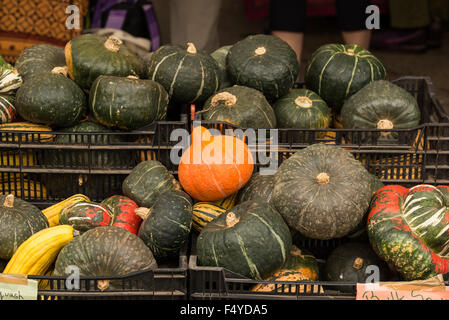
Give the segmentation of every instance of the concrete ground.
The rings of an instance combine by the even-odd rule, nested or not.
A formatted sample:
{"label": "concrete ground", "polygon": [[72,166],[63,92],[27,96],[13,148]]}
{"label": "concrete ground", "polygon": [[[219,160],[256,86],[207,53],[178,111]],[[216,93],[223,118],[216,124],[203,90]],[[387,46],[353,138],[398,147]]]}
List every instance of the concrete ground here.
{"label": "concrete ground", "polygon": [[[431,50],[424,54],[416,54],[400,52],[376,51],[371,51],[382,60],[388,69],[390,81],[402,76],[428,76],[432,79],[435,89],[437,97],[449,115],[449,30],[445,35],[444,44],[441,49]],[[221,45],[228,45],[234,43],[250,34],[264,33],[266,24],[263,20],[251,22],[246,19],[244,9],[244,1],[223,1],[219,19],[219,39]],[[342,39],[339,31],[337,30],[334,18],[310,18],[308,22],[308,30],[305,36],[304,51],[301,66],[300,77],[304,77],[304,70],[307,65],[307,61],[311,54],[321,45],[328,43],[341,43]],[[160,26],[162,39],[163,43],[169,43],[169,1],[160,1],[156,0],[154,3]]]}

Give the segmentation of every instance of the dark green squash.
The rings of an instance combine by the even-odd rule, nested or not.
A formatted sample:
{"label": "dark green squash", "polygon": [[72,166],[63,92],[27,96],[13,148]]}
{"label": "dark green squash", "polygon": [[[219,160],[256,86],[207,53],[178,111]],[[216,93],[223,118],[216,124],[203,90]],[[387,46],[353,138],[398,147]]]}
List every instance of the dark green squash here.
{"label": "dark green squash", "polygon": [[73,39],[66,44],[65,51],[65,56],[69,75],[81,88],[89,90],[92,84],[98,76],[103,75],[126,77],[132,75],[143,79],[146,75],[145,66],[141,59],[124,45],[121,40],[113,36],[108,37],[95,34],[83,34]]}
{"label": "dark green squash", "polygon": [[275,111],[277,122],[277,126],[280,128],[292,128],[311,129],[328,128],[331,121],[331,111],[324,100],[321,99],[317,94],[310,90],[306,89],[292,89],[289,93],[276,101],[273,107]]}
{"label": "dark green squash", "polygon": [[83,232],[98,227],[111,225],[114,217],[112,212],[105,206],[99,203],[91,202],[80,201],[69,205],[62,209],[59,215],[59,224],[64,225],[70,225],[76,230]]}
{"label": "dark green squash", "polygon": [[[106,226],[92,229],[75,238],[62,248],[55,262],[54,276],[65,276],[70,274],[71,270],[68,266],[74,266],[79,267],[79,276],[111,276],[116,277],[126,275],[135,272],[157,268],[157,263],[149,249],[140,238],[124,229],[113,226]],[[101,289],[117,287],[120,290],[121,281],[112,281],[109,283],[101,283],[104,285]]]}
{"label": "dark green squash", "polygon": [[264,96],[260,91],[248,87],[235,85],[221,90],[217,93],[209,98],[204,104],[202,114],[203,120],[210,121],[224,121],[243,128],[268,128],[276,128],[276,117],[273,109]]}
{"label": "dark green squash", "polygon": [[151,250],[156,259],[161,259],[175,257],[179,250],[188,240],[192,224],[192,201],[189,195],[182,191],[178,190],[170,190],[161,194],[157,199],[151,208],[139,208],[134,212],[143,219],[139,230],[138,235]]}
{"label": "dark green squash", "polygon": [[255,172],[245,186],[239,190],[238,194],[237,203],[242,203],[249,200],[256,200],[271,203],[272,199],[272,195],[274,186],[274,175],[261,175],[260,172]]}
{"label": "dark green squash", "polygon": [[236,206],[207,224],[201,232],[197,240],[197,252],[200,265],[222,267],[234,272],[253,279],[264,279],[269,276],[284,264],[289,254],[292,243],[291,234],[285,222],[276,210],[262,202],[248,201]]}
{"label": "dark green squash", "polygon": [[43,213],[34,205],[11,195],[0,195],[0,259],[9,260],[20,245],[33,234],[50,226],[49,225],[47,219]]}
{"label": "dark green squash", "polygon": [[83,91],[71,80],[64,75],[65,69],[59,69],[57,68],[50,72],[38,74],[24,82],[17,92],[16,97],[15,106],[19,115],[24,119],[31,122],[56,127],[69,127],[75,125],[84,118],[87,110],[87,100]]}
{"label": "dark green squash", "polygon": [[3,273],[3,271],[8,263],[9,261],[10,260],[0,259],[0,273]]}
{"label": "dark green squash", "polygon": [[306,72],[305,79],[306,87],[315,92],[334,110],[338,113],[346,100],[369,83],[378,80],[385,80],[387,74],[386,69],[382,62],[370,52],[356,45],[330,44],[322,46],[315,51],[311,57]]}
{"label": "dark green squash", "polygon": [[167,169],[163,164],[155,160],[147,160],[139,163],[125,179],[122,186],[123,194],[136,202],[141,207],[151,208],[159,196],[165,192],[171,190],[181,190],[181,187],[179,183]]}
{"label": "dark green squash", "polygon": [[158,83],[151,80],[139,79],[131,77],[99,76],[94,82],[90,91],[89,100],[89,108],[91,113],[95,118],[99,122],[105,126],[129,131],[141,128],[157,120],[163,120],[167,117],[168,95],[164,88]]}
{"label": "dark green squash", "polygon": [[218,65],[221,76],[220,79],[221,79],[220,84],[220,90],[224,88],[231,87],[232,83],[229,79],[229,77],[227,73],[226,64],[226,58],[229,51],[232,46],[233,45],[226,45],[228,46],[223,46],[211,53],[211,56],[214,58]]}
{"label": "dark green squash", "polygon": [[48,44],[36,44],[38,45],[33,45],[26,48],[21,52],[16,62],[15,66],[24,82],[33,76],[42,73],[50,74],[55,67],[65,67],[66,63],[64,53],[64,49],[60,47]]}
{"label": "dark green squash", "polygon": [[[368,84],[348,99],[343,106],[341,113],[341,118],[342,124],[345,129],[405,129],[414,128],[419,125],[421,114],[419,106],[415,98],[408,92],[404,89],[386,80],[379,80]],[[397,133],[391,132],[382,132],[381,136],[385,139],[397,138]]]}
{"label": "dark green squash", "polygon": [[168,44],[161,47],[152,54],[148,66],[149,78],[162,84],[170,96],[170,101],[181,104],[195,103],[201,105],[205,100],[216,92],[220,86],[220,74],[218,66],[214,59],[208,53],[196,49],[193,43],[189,43],[186,45],[174,45]]}
{"label": "dark green squash", "polygon": [[[384,281],[389,280],[390,272],[388,265],[381,259],[377,256],[368,243],[358,242],[350,242],[343,244],[334,249],[326,261],[324,268],[324,277],[326,281],[339,282],[365,283],[368,277],[372,276],[372,270],[367,270],[367,266],[376,266],[378,269],[379,281]],[[354,286],[340,285],[342,286],[332,287],[333,290],[338,290],[342,292],[354,292]]]}
{"label": "dark green squash", "polygon": [[227,69],[229,77],[232,83],[250,87],[259,90],[264,94],[268,101],[274,101],[285,95],[293,86],[297,78],[299,71],[299,67],[296,53],[286,42],[275,36],[271,35],[258,34],[249,36],[233,45],[229,51],[227,57]]}
{"label": "dark green squash", "polygon": [[297,230],[306,237],[323,240],[342,237],[348,234],[359,224],[368,208],[372,196],[371,177],[369,173],[361,163],[355,159],[349,151],[337,146],[321,144],[315,144],[299,151],[282,163],[275,174],[275,182],[272,201],[274,205],[292,229]]}

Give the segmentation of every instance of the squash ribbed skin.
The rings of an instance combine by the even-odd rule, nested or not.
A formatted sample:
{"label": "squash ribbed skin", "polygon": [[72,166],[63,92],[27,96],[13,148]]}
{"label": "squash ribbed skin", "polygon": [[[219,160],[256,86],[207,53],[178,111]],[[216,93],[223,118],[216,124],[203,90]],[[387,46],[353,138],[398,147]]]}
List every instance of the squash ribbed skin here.
{"label": "squash ribbed skin", "polygon": [[[326,261],[324,268],[324,276],[325,280],[334,282],[343,282],[366,283],[367,278],[371,276],[371,273],[366,270],[368,266],[374,266],[378,267],[379,273],[378,272],[379,281],[384,281],[388,280],[389,272],[389,267],[385,262],[377,256],[368,243],[360,242],[350,242],[341,245],[334,249]],[[349,286],[339,286],[334,289],[344,292],[353,292],[353,287]]]}
{"label": "squash ribbed skin", "polygon": [[9,123],[16,118],[17,114],[17,112],[13,104],[14,100],[16,99],[12,96],[4,95],[0,94],[0,124]]}
{"label": "squash ribbed skin", "polygon": [[[51,132],[52,128],[48,126],[29,122],[14,122],[12,123],[6,123],[0,125],[0,134],[2,142],[10,142],[14,141],[15,142],[19,141],[19,137],[21,142],[46,142],[53,141],[54,135],[49,133],[48,135],[43,132]],[[14,136],[10,133],[2,133],[2,131],[27,131],[36,132],[38,133],[22,134],[14,134]]]}
{"label": "squash ribbed skin", "polygon": [[31,78],[22,85],[17,92],[15,106],[19,115],[26,120],[35,123],[58,127],[69,127],[74,125],[83,119],[87,110],[87,100],[83,91],[71,80],[62,74],[42,73]]}
{"label": "squash ribbed skin", "polygon": [[107,226],[111,225],[113,218],[113,214],[103,205],[99,203],[82,201],[78,201],[70,204],[61,210],[59,217],[59,221],[60,225],[68,225],[72,226],[76,230],[83,232],[98,227],[103,226]]}
{"label": "squash ribbed skin", "polygon": [[310,90],[304,89],[292,89],[289,93],[276,101],[273,107],[276,115],[277,125],[280,128],[298,128],[307,129],[328,128],[331,120],[331,111],[324,100],[321,99],[317,94]]}
{"label": "squash ribbed skin", "polygon": [[243,86],[235,85],[221,90],[214,95],[208,98],[204,104],[202,114],[203,120],[210,121],[223,121],[228,122],[236,126],[244,128],[276,128],[276,117],[275,112],[262,93],[258,90]]}
{"label": "squash ribbed skin", "polygon": [[104,206],[112,213],[113,217],[111,225],[123,228],[134,234],[137,234],[141,223],[141,218],[135,214],[135,210],[139,207],[134,201],[127,197],[119,195],[115,195],[105,199],[100,203]]}
{"label": "squash ribbed skin", "polygon": [[75,232],[71,226],[64,225],[46,228],[30,236],[26,241],[22,243],[12,257],[8,264],[5,268],[4,273],[9,274],[44,275],[52,264],[53,264],[62,248],[73,239]]}
{"label": "squash ribbed skin", "polygon": [[15,66],[23,80],[25,82],[33,76],[42,73],[50,73],[56,67],[64,67],[66,64],[63,48],[57,46],[46,44],[37,44],[26,48],[21,52],[16,62]]}
{"label": "squash ribbed skin", "polygon": [[64,247],[60,252],[56,260],[55,265],[54,275],[59,276],[66,275],[65,271],[68,266],[77,266],[80,272],[80,276],[118,276],[144,270],[157,268],[157,263],[149,249],[139,237],[121,228],[113,226],[108,226],[92,229],[75,238]]}
{"label": "squash ribbed skin", "polygon": [[[405,129],[414,128],[419,125],[421,114],[419,106],[415,98],[408,92],[402,88],[385,80],[378,80],[367,85],[348,99],[343,106],[341,113],[342,126],[346,129],[388,129],[382,127],[381,122],[386,121],[391,122],[391,129]],[[388,133],[380,133],[384,139],[388,139],[397,138],[397,133]]]}
{"label": "squash ribbed skin", "polygon": [[68,42],[65,48],[65,56],[69,75],[81,88],[89,90],[96,78],[100,75],[126,77],[131,75],[141,78],[145,78],[145,67],[142,61],[130,50],[123,44],[119,45],[118,51],[108,50],[105,45],[109,39],[108,37],[94,34],[84,34],[75,38]]}
{"label": "squash ribbed skin", "polygon": [[13,94],[21,86],[22,82],[22,77],[18,74],[18,70],[8,63],[0,55],[0,93],[5,94]]}
{"label": "squash ribbed skin", "polygon": [[226,58],[229,51],[232,46],[233,45],[226,45],[228,46],[223,46],[211,53],[211,56],[214,58],[218,65],[219,71],[221,76],[220,77],[221,81],[220,82],[220,87],[219,89],[227,88],[232,86],[232,82],[229,79],[229,77],[227,73],[226,64]]}
{"label": "squash ribbed skin", "polygon": [[315,92],[335,111],[339,112],[345,100],[369,83],[373,81],[386,79],[387,72],[383,63],[370,52],[356,45],[330,44],[322,46],[315,51],[310,59],[306,72],[305,79],[306,87]]}
{"label": "squash ribbed skin", "polygon": [[315,144],[299,151],[282,163],[275,174],[275,183],[273,191],[273,204],[284,218],[291,228],[298,231],[306,237],[323,240],[342,237],[352,231],[360,222],[369,206],[372,194],[370,174],[359,161],[355,160],[352,154],[346,150],[336,146],[321,144]]}
{"label": "squash ribbed skin", "polygon": [[33,199],[47,199],[47,189],[44,184],[38,181],[27,179],[29,178],[21,178],[18,172],[15,177],[10,178],[4,181],[0,185],[0,194],[12,194],[18,198]]}
{"label": "squash ribbed skin", "polygon": [[369,213],[367,227],[369,240],[375,252],[384,260],[393,265],[398,272],[407,280],[417,280],[426,279],[436,275],[449,272],[449,261],[448,246],[449,236],[446,218],[448,213],[447,207],[449,203],[449,186],[443,186],[419,185],[409,189],[401,186],[387,185],[376,192],[372,201]]}
{"label": "squash ribbed skin", "polygon": [[165,192],[171,190],[180,190],[181,188],[178,181],[173,176],[161,162],[154,160],[150,160],[139,163],[125,179],[122,186],[123,194],[136,202],[141,207],[151,208],[159,196]]}
{"label": "squash ribbed skin", "polygon": [[238,192],[237,192],[222,200],[219,200],[211,202],[212,203],[222,207],[228,210],[235,206],[237,200]]}
{"label": "squash ribbed skin", "polygon": [[[248,201],[235,207],[226,213],[219,216],[208,224],[201,232],[197,241],[197,252],[200,265],[223,267],[229,270],[253,279],[264,279],[281,267],[286,260],[291,248],[292,242],[290,230],[278,212],[271,207],[262,202]],[[261,247],[261,239],[263,239],[263,244]]]}
{"label": "squash ribbed skin", "polygon": [[238,198],[237,203],[242,203],[249,200],[256,200],[271,203],[272,199],[272,195],[274,186],[274,175],[262,175],[258,172],[255,172],[248,182],[238,193]]}
{"label": "squash ribbed skin", "polygon": [[220,85],[220,74],[218,66],[216,62],[208,53],[194,48],[193,44],[187,45],[164,45],[154,52],[151,57],[148,66],[149,78],[162,84],[168,93],[171,102],[182,104],[193,103],[201,105],[205,100],[217,91]]}
{"label": "squash ribbed skin", "polygon": [[76,194],[47,208],[42,210],[42,212],[46,217],[49,223],[49,226],[52,227],[58,225],[59,225],[59,216],[62,210],[66,207],[74,203],[81,202],[90,202],[90,200],[87,196],[80,194]]}
{"label": "squash ribbed skin", "polygon": [[[48,227],[48,222],[46,218],[37,207],[25,201],[10,195],[0,195],[0,259],[10,259],[21,244],[32,235],[37,232]],[[12,199],[13,203],[12,207],[7,207]],[[8,200],[6,204],[4,200]]]}
{"label": "squash ribbed skin", "polygon": [[193,207],[193,217],[192,219],[193,223],[192,225],[195,230],[199,232],[210,222],[217,217],[227,211],[227,209],[217,204],[212,203],[208,202],[196,202]]}
{"label": "squash ribbed skin", "polygon": [[264,94],[268,101],[274,101],[283,96],[292,88],[297,78],[299,71],[299,67],[296,54],[292,48],[287,43],[276,36],[259,34],[250,36],[234,44],[229,51],[227,58],[227,69],[229,77],[232,83],[253,88],[260,91]]}
{"label": "squash ribbed skin", "polygon": [[192,222],[192,200],[185,192],[178,190],[170,190],[160,195],[150,210],[148,218],[144,219],[139,229],[138,235],[151,250],[156,259],[174,257],[182,246],[186,243],[191,230]]}
{"label": "squash ribbed skin", "polygon": [[167,117],[168,95],[163,86],[156,82],[151,80],[144,80],[110,76],[99,76],[93,83],[89,97],[89,108],[95,119],[105,126],[129,131],[141,128],[152,123],[154,121],[163,120]]}

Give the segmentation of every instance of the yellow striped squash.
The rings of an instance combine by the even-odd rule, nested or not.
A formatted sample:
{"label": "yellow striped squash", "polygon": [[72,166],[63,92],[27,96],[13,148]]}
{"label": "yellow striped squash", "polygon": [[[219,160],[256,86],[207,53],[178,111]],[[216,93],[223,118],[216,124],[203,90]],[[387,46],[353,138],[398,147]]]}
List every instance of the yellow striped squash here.
{"label": "yellow striped squash", "polygon": [[5,195],[12,194],[17,197],[28,199],[41,199],[47,197],[47,190],[41,182],[37,181],[30,180],[26,178],[23,179],[23,188],[22,190],[21,180],[19,176],[14,178],[0,181],[0,193]]}
{"label": "yellow striped squash", "polygon": [[[14,134],[1,132],[1,142],[19,142],[19,135],[22,142],[25,141],[29,142],[33,141],[40,142],[46,142],[53,141],[55,135],[51,134],[45,134],[45,132],[52,132],[51,127],[43,125],[33,123],[29,122],[17,122],[13,123],[6,123],[0,125],[0,131],[24,131],[37,132],[35,133],[31,134],[12,135]],[[39,135],[38,132],[42,132],[44,133]]]}
{"label": "yellow striped squash", "polygon": [[222,200],[221,200],[210,202],[224,208],[228,210],[235,206],[238,192],[237,194],[237,192]]}
{"label": "yellow striped squash", "polygon": [[20,245],[8,263],[3,272],[3,273],[8,274],[42,275],[45,275],[49,268],[55,261],[60,251],[78,232],[74,230],[72,226],[66,225],[61,225],[43,229],[29,237],[29,238]]}
{"label": "yellow striped squash", "polygon": [[216,204],[208,202],[197,202],[193,207],[193,217],[192,221],[193,221],[192,225],[195,230],[199,232],[211,221],[223,213],[224,213],[228,210]]}
{"label": "yellow striped squash", "polygon": [[59,216],[62,210],[68,206],[75,203],[82,202],[90,202],[90,200],[87,196],[80,194],[76,194],[43,210],[42,211],[42,212],[47,218],[50,227],[54,226],[59,225]]}

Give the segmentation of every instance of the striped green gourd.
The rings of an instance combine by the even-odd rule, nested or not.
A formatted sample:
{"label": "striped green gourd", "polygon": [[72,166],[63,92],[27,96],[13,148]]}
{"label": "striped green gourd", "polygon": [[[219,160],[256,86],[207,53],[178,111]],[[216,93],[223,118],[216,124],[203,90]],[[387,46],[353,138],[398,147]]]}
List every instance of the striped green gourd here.
{"label": "striped green gourd", "polygon": [[316,50],[311,57],[306,72],[305,79],[306,87],[315,92],[335,111],[339,112],[345,101],[347,99],[372,81],[386,79],[387,74],[386,69],[382,62],[370,52],[356,45],[331,44],[327,44]]}
{"label": "striped green gourd", "polygon": [[168,95],[163,86],[156,82],[151,80],[142,79],[132,76],[125,77],[107,76],[100,76],[93,82],[89,96],[89,109],[97,121],[106,126],[123,130],[130,131],[141,128],[157,120],[163,120],[167,117]]}
{"label": "striped green gourd", "polygon": [[12,122],[16,117],[17,113],[15,108],[13,104],[15,100],[14,96],[0,94],[0,124],[3,124]]}
{"label": "striped green gourd", "polygon": [[5,94],[12,94],[20,87],[22,83],[22,79],[18,72],[16,68],[15,68],[4,60],[2,56],[0,56],[0,93]]}
{"label": "striped green gourd", "polygon": [[292,243],[291,233],[287,225],[277,211],[271,206],[267,206],[265,202],[247,201],[237,206],[208,223],[201,232],[197,240],[197,252],[200,265],[222,267],[252,279],[265,279],[282,266],[288,258]]}
{"label": "striped green gourd", "polygon": [[220,215],[226,212],[228,210],[223,207],[217,204],[209,202],[196,202],[193,207],[193,216],[192,220],[194,229],[199,232],[211,221]]}
{"label": "striped green gourd", "polygon": [[165,45],[161,47],[152,54],[147,65],[150,79],[158,82],[163,85],[170,97],[170,101],[181,104],[192,103],[201,104],[208,98],[216,92],[220,86],[220,72],[217,63],[208,53],[196,49],[193,43],[189,43],[186,45]]}
{"label": "striped green gourd", "polygon": [[376,192],[372,201],[368,218],[368,234],[370,243],[377,254],[384,260],[392,265],[406,280],[415,280],[426,279],[436,275],[449,272],[449,186],[418,185],[408,189],[398,185],[387,185]]}

